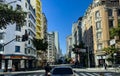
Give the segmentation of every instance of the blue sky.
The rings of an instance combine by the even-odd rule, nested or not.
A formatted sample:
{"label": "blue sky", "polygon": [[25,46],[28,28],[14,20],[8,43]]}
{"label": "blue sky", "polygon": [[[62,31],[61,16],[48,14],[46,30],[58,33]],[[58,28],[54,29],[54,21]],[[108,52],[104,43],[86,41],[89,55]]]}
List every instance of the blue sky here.
{"label": "blue sky", "polygon": [[72,24],[77,21],[78,18],[84,15],[85,11],[93,0],[41,0],[42,2],[42,10],[45,14],[48,22],[48,32],[55,31],[57,31],[59,33],[59,37],[60,47],[62,49],[62,53],[65,54],[66,52],[66,37],[71,34],[72,30],[71,32],[72,28]]}

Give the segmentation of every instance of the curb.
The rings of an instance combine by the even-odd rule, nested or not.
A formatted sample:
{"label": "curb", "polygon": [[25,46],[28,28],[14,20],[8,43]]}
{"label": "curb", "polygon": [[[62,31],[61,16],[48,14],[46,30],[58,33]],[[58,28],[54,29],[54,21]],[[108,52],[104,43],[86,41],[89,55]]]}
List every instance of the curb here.
{"label": "curb", "polygon": [[0,75],[9,74],[17,74],[24,73],[22,74],[31,73],[35,73],[42,72],[46,72],[43,70],[37,70],[33,71],[25,71],[13,72],[0,72]]}

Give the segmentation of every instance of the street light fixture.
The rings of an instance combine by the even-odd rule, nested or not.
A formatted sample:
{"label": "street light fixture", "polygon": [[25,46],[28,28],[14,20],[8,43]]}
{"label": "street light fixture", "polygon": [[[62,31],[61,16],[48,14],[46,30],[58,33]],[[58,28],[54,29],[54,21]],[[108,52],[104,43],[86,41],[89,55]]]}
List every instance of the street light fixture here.
{"label": "street light fixture", "polygon": [[117,53],[112,54],[114,55],[114,64],[114,66],[116,61],[115,60],[117,58],[115,58],[117,54]]}

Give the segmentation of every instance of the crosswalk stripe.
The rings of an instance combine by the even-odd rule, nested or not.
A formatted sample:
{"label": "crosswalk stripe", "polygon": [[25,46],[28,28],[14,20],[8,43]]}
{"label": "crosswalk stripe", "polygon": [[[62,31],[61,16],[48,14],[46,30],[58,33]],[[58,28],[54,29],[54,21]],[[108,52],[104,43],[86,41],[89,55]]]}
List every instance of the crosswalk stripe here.
{"label": "crosswalk stripe", "polygon": [[93,73],[94,75],[99,76],[101,75],[97,73]]}
{"label": "crosswalk stripe", "polygon": [[39,76],[44,76],[44,74],[43,74]]}
{"label": "crosswalk stripe", "polygon": [[111,73],[106,73],[103,75],[108,76],[112,76]]}
{"label": "crosswalk stripe", "polygon": [[94,75],[90,73],[85,73],[91,76],[95,76]]}
{"label": "crosswalk stripe", "polygon": [[75,73],[75,76],[79,76],[79,74]]}
{"label": "crosswalk stripe", "polygon": [[78,73],[81,74],[83,76],[89,76],[84,73]]}

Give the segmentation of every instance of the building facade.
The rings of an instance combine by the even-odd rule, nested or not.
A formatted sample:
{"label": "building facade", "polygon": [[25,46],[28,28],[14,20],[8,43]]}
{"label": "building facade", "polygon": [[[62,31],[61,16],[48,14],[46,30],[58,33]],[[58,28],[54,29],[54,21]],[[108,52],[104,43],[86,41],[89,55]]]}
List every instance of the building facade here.
{"label": "building facade", "polygon": [[93,0],[93,3],[90,5],[86,11],[82,20],[82,37],[84,42],[88,48],[89,52],[89,53],[94,54],[95,64],[95,66],[101,66],[105,63],[108,63],[106,64],[111,65],[111,63],[109,63],[106,59],[107,57],[104,51],[101,50],[105,47],[108,47],[110,45],[109,42],[111,40],[109,32],[110,28],[117,27],[119,22],[120,10],[119,5],[120,7],[119,0]]}
{"label": "building facade", "polygon": [[72,36],[70,35],[68,36],[67,36],[66,40],[66,44],[67,52],[66,50],[67,56],[67,58],[72,58],[72,52],[73,54],[72,49]]}
{"label": "building facade", "polygon": [[[7,69],[12,69],[13,64],[16,67],[15,70],[19,70],[23,69],[32,68],[36,66],[35,61],[36,63],[36,51],[32,44],[31,40],[35,35],[36,31],[35,27],[36,21],[35,22],[36,18],[35,20],[36,17],[35,12],[32,6],[31,5],[29,0],[16,0],[18,1],[10,0],[4,0],[5,2],[3,3],[8,4],[14,9],[21,10],[21,9],[26,12],[30,12],[28,13],[27,13],[25,25],[22,27],[20,27],[17,23],[8,25],[6,29],[0,30],[1,37],[0,42],[2,44],[7,44],[3,47],[4,49],[0,51],[0,53],[4,55],[3,59],[2,57],[1,69],[3,69],[7,71]],[[22,37],[26,32],[29,36],[28,40],[23,42],[21,38],[19,37]]]}
{"label": "building facade", "polygon": [[59,40],[58,36],[59,38],[58,33],[59,32],[48,32],[48,38],[47,36],[48,40],[48,52],[47,50],[48,54],[47,56],[48,56],[47,60],[49,63],[53,63],[57,62],[61,55],[59,54],[61,54],[60,51]]}

